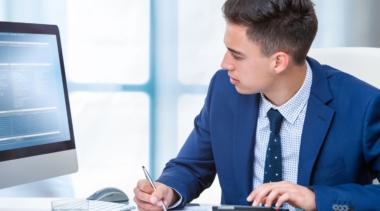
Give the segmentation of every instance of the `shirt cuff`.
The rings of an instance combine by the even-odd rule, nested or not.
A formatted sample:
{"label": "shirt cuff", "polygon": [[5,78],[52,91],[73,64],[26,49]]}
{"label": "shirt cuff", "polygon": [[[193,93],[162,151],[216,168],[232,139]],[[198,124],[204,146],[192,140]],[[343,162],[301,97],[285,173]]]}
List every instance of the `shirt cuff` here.
{"label": "shirt cuff", "polygon": [[176,190],[177,189],[172,188],[178,195],[180,198],[177,202],[172,205],[173,206],[168,207],[168,209],[172,209],[178,207],[181,203],[183,199],[182,195]]}

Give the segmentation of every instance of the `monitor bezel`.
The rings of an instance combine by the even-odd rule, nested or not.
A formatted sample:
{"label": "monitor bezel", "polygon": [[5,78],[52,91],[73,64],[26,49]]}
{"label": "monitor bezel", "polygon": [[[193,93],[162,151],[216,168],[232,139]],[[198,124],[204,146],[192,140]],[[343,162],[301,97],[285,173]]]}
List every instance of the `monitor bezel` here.
{"label": "monitor bezel", "polygon": [[58,26],[54,25],[40,24],[27,23],[5,22],[0,22],[0,32],[17,33],[45,34],[56,35],[59,60],[61,70],[62,80],[68,123],[69,132],[70,136],[70,140],[64,140],[60,142],[39,145],[14,149],[0,151],[0,162],[13,160],[52,153],[75,149],[75,141],[72,122],[71,114],[68,91],[67,87],[65,70],[64,66],[60,35]]}

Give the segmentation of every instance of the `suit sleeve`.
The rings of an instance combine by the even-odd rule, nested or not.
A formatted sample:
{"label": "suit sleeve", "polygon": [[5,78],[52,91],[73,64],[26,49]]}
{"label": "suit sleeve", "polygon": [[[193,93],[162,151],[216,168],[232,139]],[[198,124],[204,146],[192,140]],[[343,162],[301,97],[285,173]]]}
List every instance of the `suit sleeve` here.
{"label": "suit sleeve", "polygon": [[[380,210],[380,186],[376,184],[363,185],[357,184],[342,184],[344,185],[330,186],[314,186],[308,187],[314,190],[316,197],[317,210],[332,210],[333,204],[349,204],[354,207],[355,211],[360,210],[366,211],[371,210],[373,211]],[[362,140],[363,154],[367,165],[374,173],[374,178],[377,177],[380,181],[380,93],[378,93],[373,96],[366,109],[362,125]]]}
{"label": "suit sleeve", "polygon": [[209,118],[210,112],[210,103],[216,79],[220,71],[215,74],[211,81],[204,105],[199,115],[194,119],[194,128],[176,158],[169,161],[166,165],[163,172],[157,181],[165,184],[175,189],[182,195],[183,199],[179,207],[185,206],[185,204],[198,197],[204,189],[210,187],[215,177],[216,172],[213,154],[212,152],[210,130],[210,122]]}

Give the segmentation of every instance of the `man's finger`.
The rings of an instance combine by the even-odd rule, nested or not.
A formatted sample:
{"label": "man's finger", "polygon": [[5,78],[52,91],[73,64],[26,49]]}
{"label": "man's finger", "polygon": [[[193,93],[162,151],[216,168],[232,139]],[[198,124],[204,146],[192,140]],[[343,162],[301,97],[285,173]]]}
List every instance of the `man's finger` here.
{"label": "man's finger", "polygon": [[139,180],[137,186],[141,191],[145,192],[150,194],[154,192],[154,190],[151,186],[149,182],[145,179],[141,179],[143,180]]}
{"label": "man's finger", "polygon": [[166,198],[167,198],[168,194],[169,190],[168,192],[169,187],[160,183],[156,182],[155,181],[155,185],[157,189],[152,193],[150,198],[150,202],[159,206],[161,206],[163,202],[164,202],[167,207],[167,201],[163,200]]}
{"label": "man's finger", "polygon": [[138,205],[138,209],[139,211],[143,210],[148,211],[161,211],[163,207],[155,205],[150,203],[151,202],[145,202],[140,200],[136,197],[134,197],[134,200],[137,205]]}
{"label": "man's finger", "polygon": [[258,206],[261,202],[272,190],[273,186],[269,184],[266,184],[261,186],[253,192],[256,192],[252,194],[253,198],[252,198],[254,201],[252,205],[254,206]]}
{"label": "man's finger", "polygon": [[150,204],[150,194],[143,192],[138,188],[135,188],[134,191],[135,197],[139,199],[139,200],[145,202],[149,202]]}
{"label": "man's finger", "polygon": [[268,195],[267,196],[265,202],[265,206],[270,207],[271,207],[274,202],[276,202],[276,200],[279,196],[280,193],[279,192],[277,189],[272,189]]}
{"label": "man's finger", "polygon": [[290,195],[289,193],[285,193],[278,198],[275,206],[278,208],[280,208],[280,207],[282,204],[290,199]]}

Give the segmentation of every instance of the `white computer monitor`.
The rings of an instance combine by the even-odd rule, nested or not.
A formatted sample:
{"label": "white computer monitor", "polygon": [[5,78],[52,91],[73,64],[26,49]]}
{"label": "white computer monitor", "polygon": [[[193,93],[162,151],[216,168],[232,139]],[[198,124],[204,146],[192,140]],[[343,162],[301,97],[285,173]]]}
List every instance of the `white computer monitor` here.
{"label": "white computer monitor", "polygon": [[0,189],[76,172],[78,168],[74,137],[71,118],[62,52],[58,27],[54,25],[33,24],[23,23],[0,22]]}

